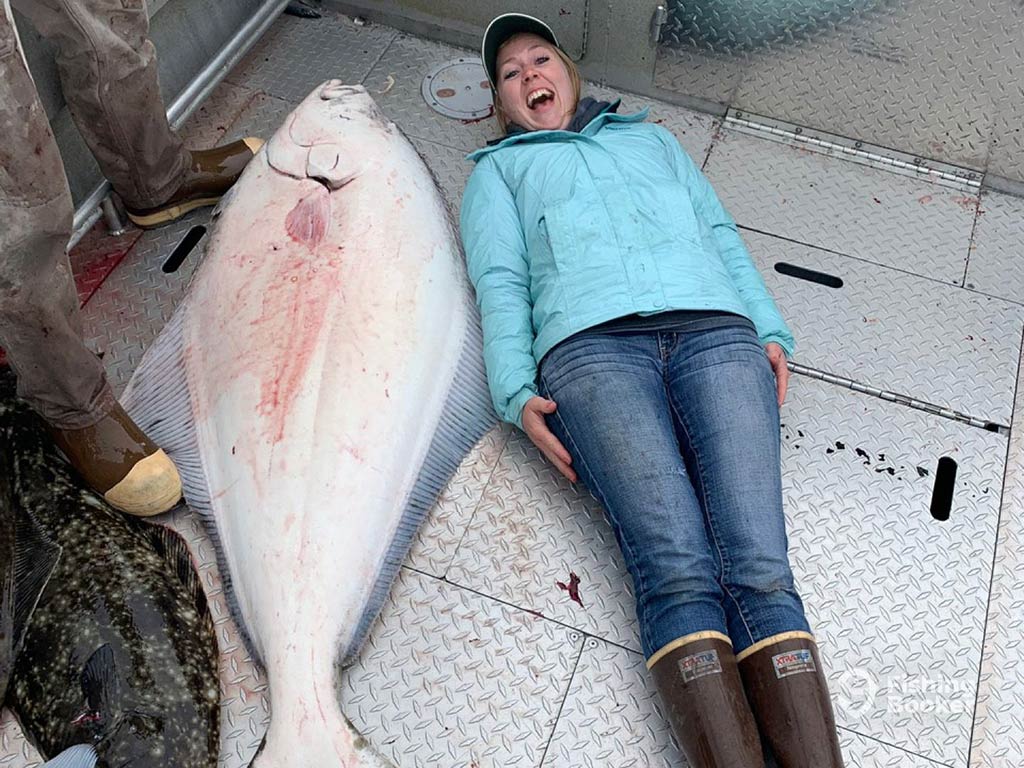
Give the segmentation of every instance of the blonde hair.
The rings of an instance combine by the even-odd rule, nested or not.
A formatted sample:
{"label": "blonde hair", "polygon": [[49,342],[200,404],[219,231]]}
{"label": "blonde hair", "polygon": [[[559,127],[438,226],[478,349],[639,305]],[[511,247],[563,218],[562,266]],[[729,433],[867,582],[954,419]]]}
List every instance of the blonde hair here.
{"label": "blonde hair", "polygon": [[[556,45],[548,43],[557,56],[567,68],[573,92],[573,98],[570,114],[574,113],[578,105],[581,95],[581,77],[575,62],[563,51]],[[511,122],[502,105],[497,85],[493,92],[494,114],[503,133],[507,133]],[[504,45],[516,36],[514,34],[499,47],[499,52]]]}

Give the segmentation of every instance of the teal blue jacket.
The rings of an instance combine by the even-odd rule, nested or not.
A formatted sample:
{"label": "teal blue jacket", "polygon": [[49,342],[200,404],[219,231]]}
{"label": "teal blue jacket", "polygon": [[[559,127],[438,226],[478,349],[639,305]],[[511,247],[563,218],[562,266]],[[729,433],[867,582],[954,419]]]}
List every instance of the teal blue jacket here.
{"label": "teal blue jacket", "polygon": [[791,356],[795,343],[735,227],[707,180],[667,129],[645,121],[647,110],[627,116],[604,111],[579,131],[538,131],[516,134],[467,156],[477,162],[463,194],[461,231],[469,273],[481,312],[486,367],[494,406],[503,419],[521,427],[522,407],[537,391],[537,364],[554,345],[577,332],[621,316],[685,309],[721,310],[743,315],[754,323],[762,343],[777,342]]}

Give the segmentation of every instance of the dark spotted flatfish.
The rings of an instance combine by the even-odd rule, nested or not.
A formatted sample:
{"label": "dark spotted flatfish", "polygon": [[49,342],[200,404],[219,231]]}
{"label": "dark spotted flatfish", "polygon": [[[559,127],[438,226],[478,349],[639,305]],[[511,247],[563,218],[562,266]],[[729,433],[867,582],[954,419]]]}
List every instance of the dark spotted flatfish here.
{"label": "dark spotted flatfish", "polygon": [[216,639],[208,607],[184,542],[171,530],[118,514],[83,486],[54,448],[39,418],[14,397],[13,378],[0,370],[0,523],[4,530],[0,542],[0,671],[6,684],[5,704],[14,710],[28,739],[59,768],[83,768],[94,764],[124,768],[215,768],[219,749],[219,689]]}

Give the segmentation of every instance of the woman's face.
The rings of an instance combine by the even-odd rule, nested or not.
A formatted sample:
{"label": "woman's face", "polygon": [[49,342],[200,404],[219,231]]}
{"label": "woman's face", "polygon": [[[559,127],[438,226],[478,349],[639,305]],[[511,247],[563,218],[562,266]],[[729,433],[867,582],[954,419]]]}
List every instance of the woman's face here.
{"label": "woman's face", "polygon": [[512,37],[500,47],[497,59],[497,85],[500,102],[509,120],[528,130],[552,129],[566,129],[576,108],[574,91],[567,67],[556,53],[553,46],[541,37],[531,34],[520,34]]}

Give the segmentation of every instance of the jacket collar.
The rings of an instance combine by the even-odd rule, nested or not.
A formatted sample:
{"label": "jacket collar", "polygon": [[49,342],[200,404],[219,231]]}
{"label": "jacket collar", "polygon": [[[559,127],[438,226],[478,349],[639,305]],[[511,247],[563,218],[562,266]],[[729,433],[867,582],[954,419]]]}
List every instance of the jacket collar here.
{"label": "jacket collar", "polygon": [[544,142],[584,138],[589,139],[608,123],[627,123],[640,122],[646,119],[649,112],[648,107],[631,114],[619,114],[615,112],[622,100],[616,99],[577,132],[568,130],[541,130],[515,133],[475,151],[466,156],[469,160],[478,161],[487,155],[500,149],[522,143]]}

